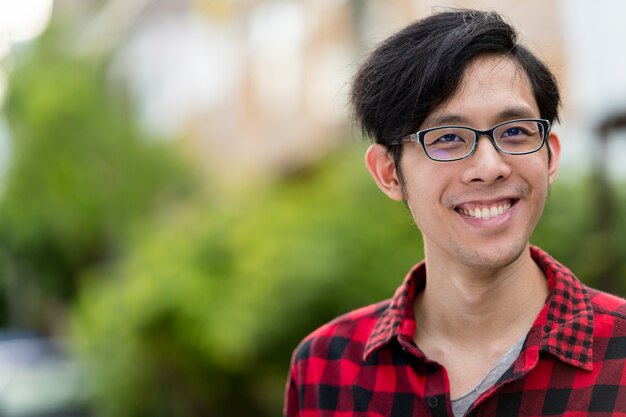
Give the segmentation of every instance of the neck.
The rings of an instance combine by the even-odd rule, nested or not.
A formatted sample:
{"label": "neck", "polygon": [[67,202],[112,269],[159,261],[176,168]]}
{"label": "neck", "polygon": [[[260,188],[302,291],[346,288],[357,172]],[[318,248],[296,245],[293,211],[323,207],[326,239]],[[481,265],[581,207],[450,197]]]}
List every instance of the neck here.
{"label": "neck", "polygon": [[445,346],[463,346],[467,349],[487,349],[497,351],[505,351],[527,333],[543,305],[548,294],[546,278],[541,270],[533,261],[528,247],[520,257],[511,264],[498,270],[480,270],[463,267],[454,267],[447,263],[429,262],[428,257],[426,262],[427,278],[426,287],[418,297],[414,305],[417,327],[415,338],[419,347],[421,344]]}

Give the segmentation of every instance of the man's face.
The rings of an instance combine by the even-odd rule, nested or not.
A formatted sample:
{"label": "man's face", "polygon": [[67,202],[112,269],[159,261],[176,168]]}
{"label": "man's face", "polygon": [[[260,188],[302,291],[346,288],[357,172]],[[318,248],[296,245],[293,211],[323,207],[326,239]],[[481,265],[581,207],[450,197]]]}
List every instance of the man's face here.
{"label": "man's face", "polygon": [[[490,270],[499,269],[511,264],[522,254],[541,215],[550,185],[556,173],[560,148],[556,134],[550,134],[548,141],[552,148],[552,157],[549,163],[546,146],[536,153],[525,155],[506,155],[497,151],[487,137],[480,137],[476,152],[466,159],[452,162],[437,162],[428,159],[418,143],[406,143],[400,165],[404,179],[404,196],[416,223],[422,232],[428,262],[443,262]],[[434,110],[426,119],[420,129],[446,125],[462,125],[485,131],[498,123],[519,118],[540,118],[540,113],[527,76],[512,60],[498,56],[484,56],[474,60],[465,71],[463,80],[457,93],[448,101]],[[402,198],[402,193],[393,185],[399,178],[394,171],[385,188],[384,180],[374,177],[381,188],[392,198]],[[380,166],[386,160],[382,157],[368,156],[368,166],[374,175],[372,161],[379,160],[378,174],[385,172]],[[377,151],[370,149],[369,154]]]}

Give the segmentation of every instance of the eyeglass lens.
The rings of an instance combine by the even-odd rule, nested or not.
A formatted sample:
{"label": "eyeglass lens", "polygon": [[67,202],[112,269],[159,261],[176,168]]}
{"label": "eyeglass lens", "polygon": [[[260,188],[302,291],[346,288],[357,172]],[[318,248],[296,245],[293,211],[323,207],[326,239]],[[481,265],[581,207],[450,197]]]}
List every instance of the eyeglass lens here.
{"label": "eyeglass lens", "polygon": [[[424,146],[427,153],[431,158],[439,160],[449,160],[462,158],[470,154],[478,135],[471,129],[460,127],[441,127],[429,131],[423,136]],[[501,125],[494,129],[492,136],[498,148],[502,151],[512,154],[521,154],[533,152],[539,149],[543,141],[544,131],[542,124],[536,121],[513,121]]]}

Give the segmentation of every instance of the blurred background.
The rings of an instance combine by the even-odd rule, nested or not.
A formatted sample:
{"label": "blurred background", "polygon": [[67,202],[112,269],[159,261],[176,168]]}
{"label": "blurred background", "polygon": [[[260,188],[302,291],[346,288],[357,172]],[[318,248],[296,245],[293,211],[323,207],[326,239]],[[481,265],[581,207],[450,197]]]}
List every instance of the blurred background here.
{"label": "blurred background", "polygon": [[564,104],[561,123],[555,127],[564,145],[562,167],[533,240],[572,269],[585,283],[626,296],[626,187],[626,55],[624,51],[626,3],[617,1],[551,0],[508,1],[345,0],[1,0],[0,11],[0,416],[279,416],[290,355],[299,340],[322,323],[346,311],[391,296],[409,268],[423,256],[421,239],[403,205],[389,201],[377,190],[361,162],[366,145],[350,124],[346,100],[351,77],[369,48],[410,22],[445,6],[486,8],[502,12],[520,29],[523,41],[549,64],[561,82]]}

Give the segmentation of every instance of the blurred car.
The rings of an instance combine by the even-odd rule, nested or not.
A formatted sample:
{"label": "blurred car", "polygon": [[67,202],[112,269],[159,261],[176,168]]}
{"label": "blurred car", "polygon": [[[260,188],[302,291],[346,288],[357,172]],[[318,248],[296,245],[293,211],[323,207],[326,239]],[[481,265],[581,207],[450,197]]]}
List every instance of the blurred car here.
{"label": "blurred car", "polygon": [[29,333],[13,331],[0,331],[0,417],[88,417],[87,398],[83,376],[76,362],[63,352],[58,342]]}

